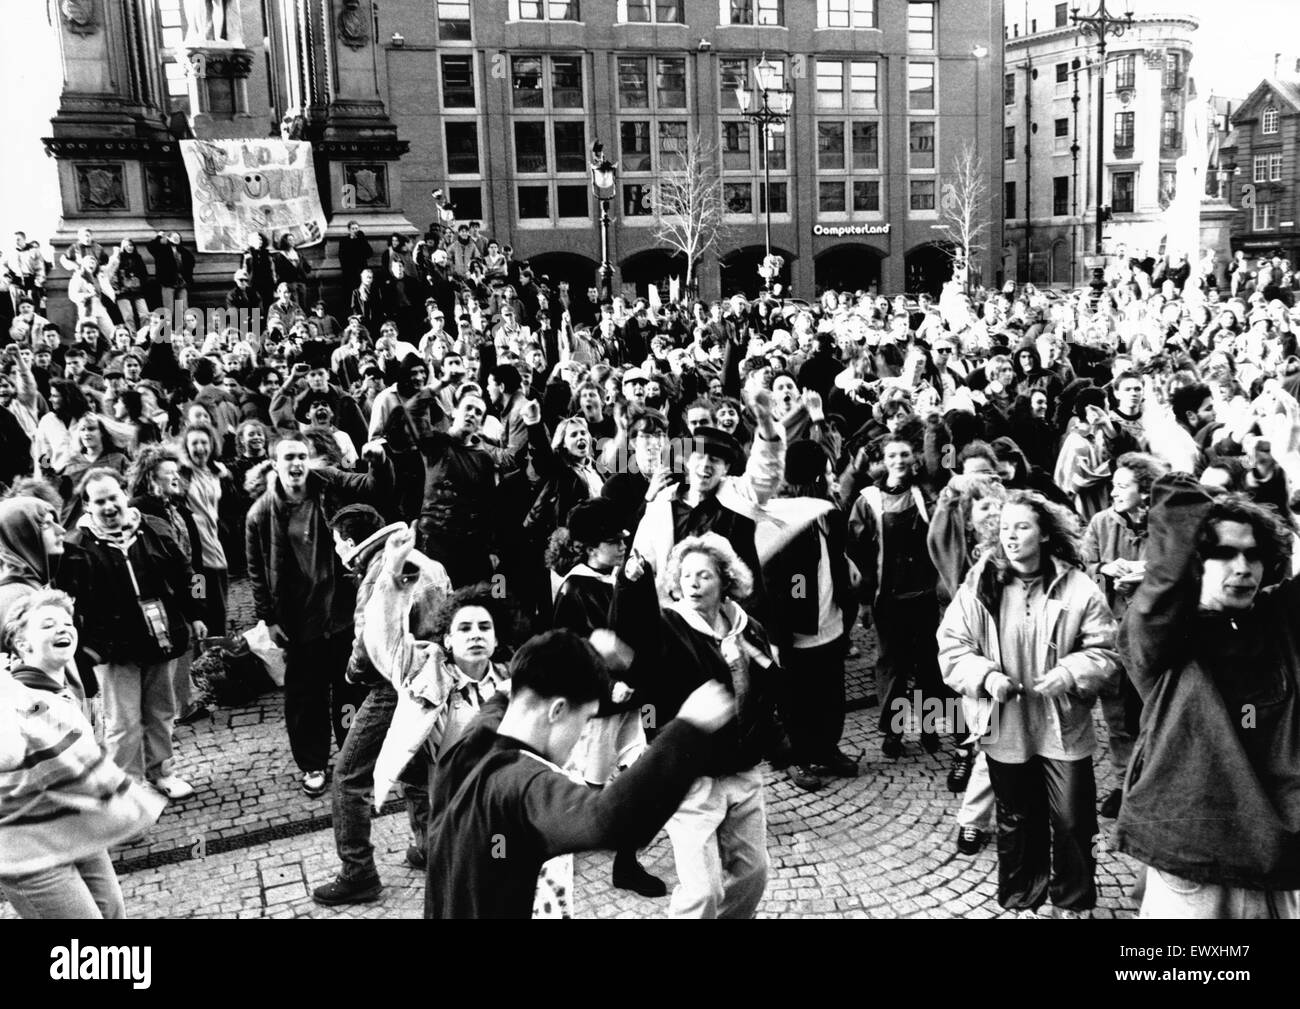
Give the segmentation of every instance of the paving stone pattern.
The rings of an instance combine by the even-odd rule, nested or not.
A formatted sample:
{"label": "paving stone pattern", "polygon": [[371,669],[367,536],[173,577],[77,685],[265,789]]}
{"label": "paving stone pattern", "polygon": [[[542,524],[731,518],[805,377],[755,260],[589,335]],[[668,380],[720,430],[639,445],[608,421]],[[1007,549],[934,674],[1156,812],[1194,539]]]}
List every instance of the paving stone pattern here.
{"label": "paving stone pattern", "polygon": [[[330,880],[337,868],[328,795],[315,800],[304,796],[283,727],[283,695],[277,691],[244,708],[218,710],[211,720],[176,729],[176,771],[197,787],[194,798],[170,805],[147,836],[113,851],[130,916],[144,918],[421,917],[424,877],[403,862],[410,835],[402,805],[391,801],[373,823],[376,860],[385,887],[380,899],[370,904],[325,909],[311,902],[310,889]],[[841,749],[862,759],[859,778],[837,780],[816,794],[800,791],[783,774],[765,767],[770,875],[760,917],[1007,918],[996,902],[996,858],[988,848],[972,858],[955,852],[955,815],[960,799],[946,791],[947,754],[927,755],[912,735],[898,761],[882,758],[874,704],[875,634],[858,629],[848,671],[849,713]],[[648,900],[610,886],[611,854],[594,852],[577,858],[575,915],[599,918],[663,917],[668,900]],[[1097,918],[1132,917],[1134,904],[1127,898],[1140,867],[1108,844],[1114,821],[1100,821]],[[641,855],[642,864],[672,885],[676,880],[668,837],[662,832]],[[231,627],[254,624],[248,582],[237,582],[230,591]],[[1099,797],[1117,782],[1103,749],[1096,762]],[[13,918],[13,910],[0,901],[0,918]],[[1097,717],[1098,733],[1105,740],[1104,723]]]}

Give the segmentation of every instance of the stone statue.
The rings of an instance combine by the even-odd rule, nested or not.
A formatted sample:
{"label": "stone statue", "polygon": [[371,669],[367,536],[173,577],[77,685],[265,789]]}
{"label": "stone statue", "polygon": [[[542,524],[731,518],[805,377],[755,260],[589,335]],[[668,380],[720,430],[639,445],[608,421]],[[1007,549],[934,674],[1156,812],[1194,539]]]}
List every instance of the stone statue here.
{"label": "stone statue", "polygon": [[283,117],[280,124],[281,139],[285,141],[299,141],[305,139],[306,122],[304,116],[293,111],[289,111]]}
{"label": "stone statue", "polygon": [[187,45],[211,41],[224,42],[233,45],[242,45],[242,29],[236,0],[185,0],[185,15],[187,30],[185,41]]}

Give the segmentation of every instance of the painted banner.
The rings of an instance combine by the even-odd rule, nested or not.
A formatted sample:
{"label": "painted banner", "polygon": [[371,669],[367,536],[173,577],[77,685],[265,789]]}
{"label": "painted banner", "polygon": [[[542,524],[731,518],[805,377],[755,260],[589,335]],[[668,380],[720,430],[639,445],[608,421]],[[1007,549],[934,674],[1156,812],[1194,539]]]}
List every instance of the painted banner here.
{"label": "painted banner", "polygon": [[275,139],[181,141],[181,149],[192,191],[194,226],[197,250],[204,253],[237,253],[245,251],[258,233],[266,234],[273,248],[282,236],[289,234],[300,248],[322,242],[327,222],[319,198],[310,142]]}

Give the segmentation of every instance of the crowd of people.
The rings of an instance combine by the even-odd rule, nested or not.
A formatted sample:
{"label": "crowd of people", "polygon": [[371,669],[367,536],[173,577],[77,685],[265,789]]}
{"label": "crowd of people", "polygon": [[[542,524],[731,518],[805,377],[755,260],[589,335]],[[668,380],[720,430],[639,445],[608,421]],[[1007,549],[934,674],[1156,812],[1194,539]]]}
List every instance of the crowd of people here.
{"label": "crowd of people", "polygon": [[[173,727],[202,713],[190,671],[197,645],[226,633],[231,580],[250,579],[256,617],[283,651],[286,748],[308,797],[331,795],[340,871],[313,894],[326,906],[374,900],[382,887],[370,839],[370,812],[401,782],[413,834],[406,860],[427,873],[429,917],[571,915],[573,852],[610,849],[613,884],[656,898],[668,893],[636,853],[666,825],[678,876],[670,917],[753,917],[768,879],[763,761],[806,791],[861,774],[860,756],[844,753],[845,666],[855,625],[874,626],[880,759],[899,759],[912,733],[926,752],[946,754],[959,852],[972,855],[995,837],[1000,906],[1027,916],[1078,917],[1095,907],[1098,818],[1117,819],[1117,844],[1146,864],[1143,915],[1300,917],[1300,722],[1294,540],[1300,527],[1300,317],[1289,263],[1235,268],[1231,291],[1141,254],[1117,256],[1103,287],[1055,293],[1021,285],[911,297],[828,291],[811,304],[776,295],[678,302],[571,292],[468,224],[440,223],[418,242],[393,234],[380,256],[355,222],[336,249],[346,294],[336,305],[307,295],[318,271],[288,242],[253,241],[223,305],[259,323],[214,328],[188,300],[195,260],[175,234],[149,242],[157,288],[130,239],[105,252],[85,230],[62,257],[78,321],[68,333],[41,315],[45,268],[22,234],[5,260],[15,314],[0,354],[0,628],[10,670],[0,678],[0,890],[24,917],[125,913],[107,852],[194,791],[173,769]],[[1096,795],[1097,701],[1121,789]]]}

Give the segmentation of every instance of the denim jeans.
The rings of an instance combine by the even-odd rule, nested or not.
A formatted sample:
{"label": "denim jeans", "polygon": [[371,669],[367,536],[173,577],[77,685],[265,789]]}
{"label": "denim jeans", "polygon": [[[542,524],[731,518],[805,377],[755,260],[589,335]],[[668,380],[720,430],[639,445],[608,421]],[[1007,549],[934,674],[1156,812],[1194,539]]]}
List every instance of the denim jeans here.
{"label": "denim jeans", "polygon": [[765,890],[769,866],[766,844],[766,821],[761,768],[755,768],[722,778],[703,777],[696,780],[675,814],[667,822],[679,882],[670,899],[669,918],[753,918]]}
{"label": "denim jeans", "polygon": [[1263,891],[1208,883],[1200,883],[1150,867],[1146,874],[1146,887],[1139,913],[1140,918],[1167,919],[1300,919],[1300,891],[1292,890]]}
{"label": "denim jeans", "polygon": [[137,663],[109,663],[95,666],[103,697],[105,717],[105,748],[110,759],[129,774],[139,779],[155,780],[169,773],[173,749],[171,736],[176,714],[173,680],[175,660],[142,665]]}
{"label": "denim jeans", "polygon": [[[374,685],[356,713],[336,759],[332,795],[334,830],[337,850],[342,864],[341,877],[350,880],[378,879],[370,838],[375,764],[396,709],[397,693],[387,682]],[[402,776],[414,846],[424,850],[429,807],[425,783],[428,770],[427,750],[422,748]]]}
{"label": "denim jeans", "polygon": [[79,861],[28,874],[0,877],[0,891],[23,919],[122,919],[126,917],[122,893],[107,850]]}

